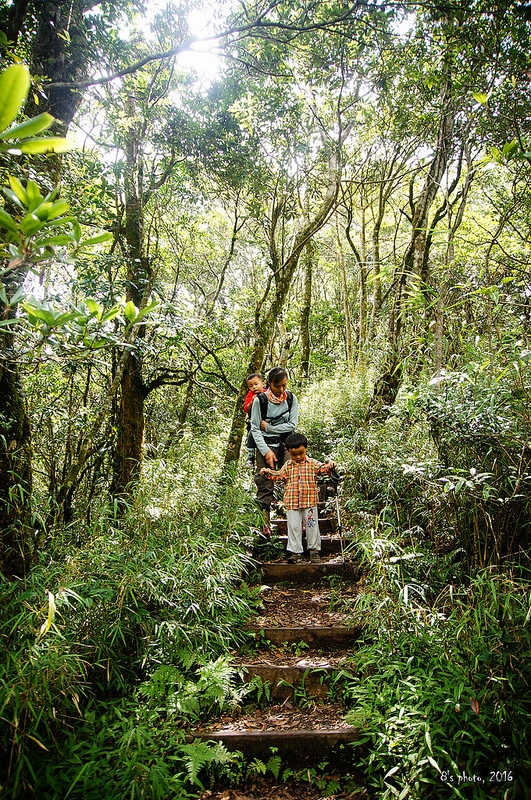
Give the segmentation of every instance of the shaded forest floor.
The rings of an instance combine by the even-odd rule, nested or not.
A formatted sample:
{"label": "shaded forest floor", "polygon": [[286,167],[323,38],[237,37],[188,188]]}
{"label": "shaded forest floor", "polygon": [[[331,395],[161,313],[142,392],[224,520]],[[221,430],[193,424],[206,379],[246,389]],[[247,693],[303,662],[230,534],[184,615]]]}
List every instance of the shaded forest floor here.
{"label": "shaded forest floor", "polygon": [[256,780],[236,789],[226,789],[219,791],[207,791],[201,795],[200,800],[321,800],[321,798],[328,800],[366,800],[369,796],[364,789],[357,788],[332,794],[323,794],[323,790],[302,781],[291,781],[284,784],[278,784],[275,780],[262,779]]}

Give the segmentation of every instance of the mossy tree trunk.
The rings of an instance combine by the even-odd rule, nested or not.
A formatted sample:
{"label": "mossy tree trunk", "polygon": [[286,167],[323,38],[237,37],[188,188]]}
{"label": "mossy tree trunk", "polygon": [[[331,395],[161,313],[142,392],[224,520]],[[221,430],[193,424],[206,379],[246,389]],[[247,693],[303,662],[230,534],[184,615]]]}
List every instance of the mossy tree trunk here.
{"label": "mossy tree trunk", "polygon": [[[0,571],[7,577],[23,577],[31,564],[33,552],[33,534],[31,502],[32,486],[32,454],[30,422],[26,411],[25,400],[16,359],[12,357],[14,350],[14,335],[5,327],[0,330],[0,437]],[[0,320],[6,320],[14,315],[11,309],[0,302]]]}
{"label": "mossy tree trunk", "polygon": [[[138,480],[141,470],[145,416],[144,409],[146,390],[142,373],[142,359],[138,348],[127,353],[120,389],[120,399],[116,420],[117,436],[114,461],[114,473],[111,492],[114,498],[127,497]],[[125,222],[124,226],[127,264],[126,300],[134,303],[137,308],[141,308],[150,289],[152,277],[150,263],[144,247],[144,204],[142,184],[142,160],[141,145],[143,134],[138,125],[131,125],[126,146],[125,211]],[[136,339],[141,342],[145,334],[145,327],[140,325]],[[130,115],[134,115],[135,109],[130,108]]]}
{"label": "mossy tree trunk", "polygon": [[306,246],[304,260],[304,275],[303,298],[303,305],[300,317],[301,343],[301,367],[303,375],[307,380],[309,377],[311,353],[310,318],[312,303],[312,291],[313,265],[315,254],[315,242],[309,241]]}

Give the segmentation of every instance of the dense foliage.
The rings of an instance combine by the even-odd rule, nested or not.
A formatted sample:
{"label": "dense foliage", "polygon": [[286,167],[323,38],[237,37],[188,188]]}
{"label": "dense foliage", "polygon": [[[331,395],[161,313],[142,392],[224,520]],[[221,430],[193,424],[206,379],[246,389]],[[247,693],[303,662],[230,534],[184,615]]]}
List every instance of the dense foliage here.
{"label": "dense foliage", "polygon": [[[244,700],[227,654],[246,641],[245,624],[258,601],[244,582],[260,517],[240,466],[246,373],[286,365],[314,456],[333,456],[345,469],[343,512],[352,535],[351,554],[365,565],[366,589],[352,615],[371,616],[371,629],[355,660],[358,678],[339,677],[336,692],[364,733],[351,759],[361,759],[367,786],[384,797],[470,796],[458,774],[512,774],[507,789],[519,798],[527,787],[529,698],[530,392],[530,282],[529,9],[510,0],[445,3],[262,2],[229,4],[112,2],[80,4],[0,0],[0,592],[1,793],[9,797],[91,797],[107,786],[107,797],[194,797],[213,775],[245,776],[247,767],[222,749],[184,741],[186,722]],[[252,768],[283,774],[275,756]],[[490,797],[496,786],[472,786],[478,797]]]}

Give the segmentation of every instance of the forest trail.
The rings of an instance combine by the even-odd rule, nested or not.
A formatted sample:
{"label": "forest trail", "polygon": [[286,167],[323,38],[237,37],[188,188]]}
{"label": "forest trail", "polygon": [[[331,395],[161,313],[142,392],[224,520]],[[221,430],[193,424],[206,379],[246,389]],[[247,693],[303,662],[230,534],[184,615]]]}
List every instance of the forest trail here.
{"label": "forest trail", "polygon": [[[345,553],[343,536],[333,498],[320,503],[319,520],[322,537],[321,563],[310,563],[306,545],[303,561],[297,564],[286,564],[286,521],[280,517],[274,520],[276,532],[271,542],[259,545],[256,554],[260,566],[256,577],[260,581],[263,611],[251,627],[260,643],[255,651],[235,654],[234,662],[241,667],[242,680],[258,684],[258,702],[231,715],[225,714],[194,730],[192,735],[206,740],[223,742],[228,749],[242,751],[249,760],[256,758],[266,764],[273,754],[277,754],[295,770],[309,770],[324,761],[330,761],[332,772],[340,770],[341,749],[357,738],[359,732],[345,721],[340,699],[340,677],[349,671],[348,658],[360,634],[360,629],[348,624],[342,609],[359,593],[358,570]],[[292,787],[265,780],[245,790],[228,788],[220,792],[208,792],[202,796],[214,800],[290,800],[312,800],[322,795],[312,782]],[[338,793],[329,796],[334,798],[363,797],[366,792],[358,789],[354,794]]]}

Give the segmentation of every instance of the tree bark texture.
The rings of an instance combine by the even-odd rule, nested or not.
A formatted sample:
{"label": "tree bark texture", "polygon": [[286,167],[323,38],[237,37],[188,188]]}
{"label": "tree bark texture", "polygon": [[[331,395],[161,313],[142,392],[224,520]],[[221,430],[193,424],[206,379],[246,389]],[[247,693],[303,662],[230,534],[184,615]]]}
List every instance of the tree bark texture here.
{"label": "tree bark texture", "polygon": [[[114,477],[111,492],[114,497],[127,497],[140,476],[143,448],[145,387],[142,374],[142,358],[138,351],[126,353],[126,361],[122,376],[120,399],[116,423],[117,437],[114,460]],[[126,299],[141,308],[151,285],[151,273],[149,261],[144,252],[144,220],[141,173],[142,169],[142,156],[138,143],[142,141],[140,132],[132,125],[126,146],[125,219],[124,225],[128,271]],[[140,324],[137,337],[141,340],[145,334],[145,327]]]}
{"label": "tree bark texture", "polygon": [[310,322],[310,318],[312,302],[312,290],[313,264],[315,249],[315,245],[313,241],[309,241],[306,246],[304,260],[304,275],[303,298],[303,305],[300,317],[301,343],[301,366],[302,372],[305,378],[309,378],[311,351]]}
{"label": "tree bark texture", "polygon": [[137,482],[140,475],[142,456],[144,429],[144,402],[145,398],[144,387],[140,373],[141,365],[139,360],[134,355],[129,354],[122,378],[120,392],[120,401],[118,413],[118,428],[116,448],[114,463],[115,479],[112,492],[114,497],[123,497],[128,495]]}
{"label": "tree bark texture", "polygon": [[[36,5],[38,16],[37,30],[32,45],[30,69],[33,76],[44,76],[54,83],[83,81],[88,77],[89,51],[84,19],[84,3],[79,0],[40,0]],[[82,94],[78,91],[63,87],[50,86],[40,98],[38,106],[29,96],[26,111],[29,117],[48,110],[59,122],[54,131],[61,135],[65,134],[82,100]]]}
{"label": "tree bark texture", "polygon": [[8,355],[13,349],[13,334],[3,332],[0,337],[0,348],[3,354],[0,365],[0,571],[7,577],[23,577],[30,567],[33,553],[33,531],[31,523],[32,460],[31,430],[17,364]]}

